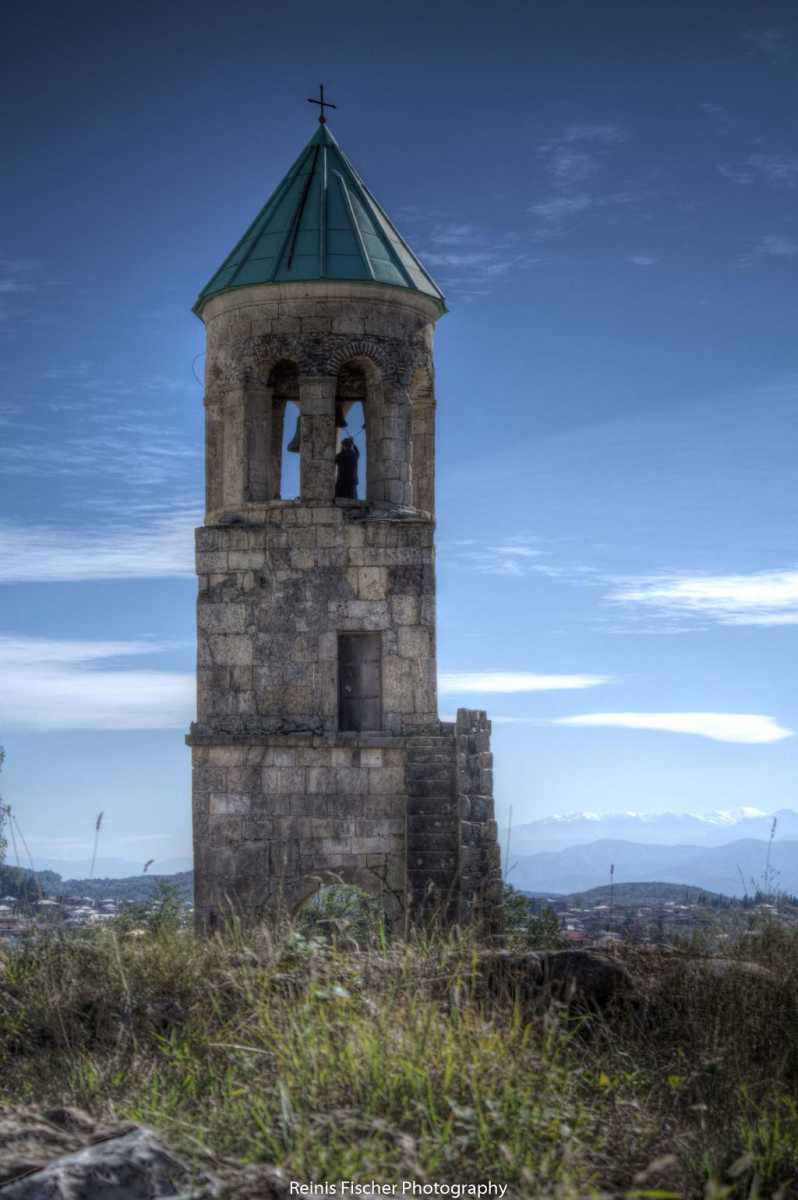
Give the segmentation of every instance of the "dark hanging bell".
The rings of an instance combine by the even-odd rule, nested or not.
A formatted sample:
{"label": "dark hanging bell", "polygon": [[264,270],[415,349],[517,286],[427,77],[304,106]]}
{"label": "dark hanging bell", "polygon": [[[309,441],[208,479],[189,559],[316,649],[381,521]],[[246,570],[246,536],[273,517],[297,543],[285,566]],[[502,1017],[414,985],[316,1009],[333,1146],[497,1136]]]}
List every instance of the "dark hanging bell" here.
{"label": "dark hanging bell", "polygon": [[300,453],[301,437],[301,414],[297,418],[295,431],[293,436],[289,442],[286,448],[288,452],[296,453]]}
{"label": "dark hanging bell", "polygon": [[343,428],[347,427],[347,422],[344,415],[343,407],[341,403],[336,403],[335,410],[335,425],[337,429]]}

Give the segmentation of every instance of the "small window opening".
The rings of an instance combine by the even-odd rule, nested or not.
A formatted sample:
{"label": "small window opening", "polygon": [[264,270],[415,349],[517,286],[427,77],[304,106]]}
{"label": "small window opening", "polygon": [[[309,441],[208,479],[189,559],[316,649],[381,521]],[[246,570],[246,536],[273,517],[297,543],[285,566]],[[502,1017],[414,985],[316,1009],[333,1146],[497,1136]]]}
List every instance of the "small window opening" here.
{"label": "small window opening", "polygon": [[381,689],[381,635],[377,633],[358,633],[354,634],[339,634],[338,646],[339,702],[339,729],[343,732],[380,731],[382,724]]}

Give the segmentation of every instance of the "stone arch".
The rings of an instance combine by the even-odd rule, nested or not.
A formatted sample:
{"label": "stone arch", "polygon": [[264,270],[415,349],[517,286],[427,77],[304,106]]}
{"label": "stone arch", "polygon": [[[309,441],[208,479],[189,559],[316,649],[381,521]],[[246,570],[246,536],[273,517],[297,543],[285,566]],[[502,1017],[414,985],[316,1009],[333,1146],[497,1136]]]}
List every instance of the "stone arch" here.
{"label": "stone arch", "polygon": [[285,887],[284,898],[287,912],[294,917],[325,887],[339,885],[361,889],[368,897],[381,904],[386,918],[392,922],[398,915],[400,906],[398,898],[391,889],[387,887],[378,870],[372,870],[364,866],[343,865],[307,874]]}
{"label": "stone arch", "polygon": [[427,367],[417,367],[410,381],[410,490],[412,506],[433,517],[435,509],[435,411],[434,382],[431,369]]}
{"label": "stone arch", "polygon": [[350,360],[363,359],[368,360],[379,369],[381,375],[384,379],[389,374],[389,366],[384,349],[380,343],[370,339],[354,339],[333,350],[327,361],[329,373],[337,376],[342,365]]}

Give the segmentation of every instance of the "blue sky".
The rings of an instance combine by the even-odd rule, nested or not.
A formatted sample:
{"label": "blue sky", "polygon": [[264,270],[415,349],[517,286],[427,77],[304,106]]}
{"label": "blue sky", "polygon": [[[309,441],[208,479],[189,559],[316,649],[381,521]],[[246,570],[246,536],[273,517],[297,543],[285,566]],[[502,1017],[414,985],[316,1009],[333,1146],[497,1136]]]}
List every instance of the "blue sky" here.
{"label": "blue sky", "polygon": [[339,105],[330,128],[447,294],[451,313],[438,325],[439,659],[443,715],[463,704],[486,707],[494,718],[498,810],[516,821],[581,809],[690,810],[793,805],[798,707],[792,680],[798,617],[795,486],[798,351],[794,333],[798,227],[798,19],[788,3],[675,6],[511,3],[483,4],[303,4],[301,14],[252,2],[67,6],[32,1],[7,15],[1,115],[6,172],[0,242],[0,739],[9,754],[2,783],[36,856],[86,857],[97,810],[106,810],[105,853],[161,861],[190,851],[189,756],[181,738],[191,717],[194,622],[191,531],[201,509],[202,325],[189,311],[195,297],[312,133],[318,80]]}

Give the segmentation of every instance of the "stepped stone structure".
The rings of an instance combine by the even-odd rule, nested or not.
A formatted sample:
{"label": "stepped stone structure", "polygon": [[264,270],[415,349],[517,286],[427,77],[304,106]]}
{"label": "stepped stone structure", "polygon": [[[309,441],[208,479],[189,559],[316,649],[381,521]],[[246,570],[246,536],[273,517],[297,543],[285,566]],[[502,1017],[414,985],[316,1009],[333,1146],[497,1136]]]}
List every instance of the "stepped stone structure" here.
{"label": "stepped stone structure", "polygon": [[[440,721],[437,708],[434,521],[435,427],[432,338],[445,301],[323,124],[194,306],[206,326],[206,519],[197,533],[198,611],[198,713],[187,740],[192,749],[196,908],[200,925],[211,930],[235,910],[247,917],[301,905],[321,884],[341,879],[379,894],[394,920],[441,914],[448,919],[497,921],[501,889],[492,793],[491,727],[483,712],[460,709],[454,722]],[[365,439],[360,465],[365,495],[340,495],[341,435],[352,432],[346,418],[362,408]],[[287,405],[299,408],[299,497],[284,497]]]}

